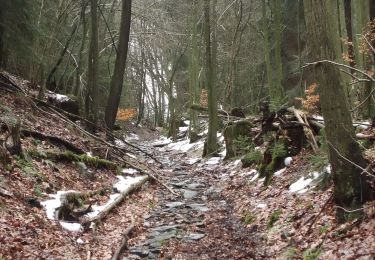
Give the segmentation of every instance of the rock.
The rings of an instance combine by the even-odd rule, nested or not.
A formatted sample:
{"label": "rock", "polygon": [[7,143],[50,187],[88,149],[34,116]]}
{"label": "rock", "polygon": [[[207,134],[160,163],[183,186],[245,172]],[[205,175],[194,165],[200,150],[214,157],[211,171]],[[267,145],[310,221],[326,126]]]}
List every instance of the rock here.
{"label": "rock", "polygon": [[129,253],[136,255],[140,257],[145,257],[149,255],[150,251],[146,249],[135,248],[131,248],[129,251],[131,252]]}
{"label": "rock", "polygon": [[195,190],[200,188],[204,188],[206,186],[200,183],[193,183],[191,184],[190,184],[186,186],[188,189]]}
{"label": "rock", "polygon": [[211,210],[204,204],[191,204],[186,206],[196,211],[205,212]]}
{"label": "rock", "polygon": [[186,181],[181,181],[183,182],[171,183],[171,185],[177,188],[181,188],[185,186],[186,185]]}
{"label": "rock", "polygon": [[251,141],[251,134],[252,126],[251,122],[245,120],[241,120],[231,124],[227,126],[224,130],[224,138],[226,146],[226,154],[225,159],[229,159],[234,157],[240,155],[242,151],[240,151],[238,146],[235,141],[236,140],[241,136],[245,136],[250,138]]}
{"label": "rock", "polygon": [[170,230],[174,230],[180,226],[178,225],[169,225],[165,226],[160,226],[152,229],[152,231],[161,232],[165,232]]}
{"label": "rock", "polygon": [[204,236],[205,238],[205,234],[199,233],[192,233],[188,235],[183,238],[187,240],[197,241],[203,238]]}
{"label": "rock", "polygon": [[183,202],[169,202],[171,203],[167,203],[166,206],[166,207],[171,208],[181,207],[182,206],[186,204]]}
{"label": "rock", "polygon": [[183,195],[185,199],[190,199],[195,198],[198,194],[198,192],[190,190],[181,190],[183,191]]}

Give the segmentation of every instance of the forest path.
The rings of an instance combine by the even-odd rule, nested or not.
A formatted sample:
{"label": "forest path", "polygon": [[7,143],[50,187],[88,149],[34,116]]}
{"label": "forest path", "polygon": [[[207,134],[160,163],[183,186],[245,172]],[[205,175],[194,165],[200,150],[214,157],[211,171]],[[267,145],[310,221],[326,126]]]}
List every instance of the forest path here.
{"label": "forest path", "polygon": [[173,149],[158,149],[147,143],[137,141],[145,148],[156,155],[163,164],[164,168],[164,182],[181,196],[175,196],[165,189],[158,193],[156,203],[149,214],[143,216],[143,226],[147,231],[139,237],[135,236],[129,242],[129,248],[125,253],[125,259],[242,259],[254,258],[254,249],[255,243],[254,235],[249,230],[244,228],[244,223],[234,216],[230,201],[221,196],[221,192],[225,183],[225,178],[221,178],[224,170],[220,158],[203,159],[199,160],[192,153],[177,151]]}

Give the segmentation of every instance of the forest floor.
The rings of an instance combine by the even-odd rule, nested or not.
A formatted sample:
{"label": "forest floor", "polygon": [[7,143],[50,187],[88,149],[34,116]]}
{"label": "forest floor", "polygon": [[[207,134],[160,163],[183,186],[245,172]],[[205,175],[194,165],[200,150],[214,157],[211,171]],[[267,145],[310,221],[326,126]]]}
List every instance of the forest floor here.
{"label": "forest floor", "polygon": [[[92,229],[73,232],[65,229],[59,221],[49,219],[43,203],[60,191],[73,190],[83,192],[110,188],[119,181],[119,171],[71,162],[34,157],[36,151],[43,153],[54,151],[62,152],[66,149],[50,142],[29,137],[22,137],[22,147],[28,157],[12,157],[11,170],[0,166],[0,259],[110,259],[122,240],[124,232],[134,217],[136,225],[129,238],[127,247],[121,255],[126,259],[375,259],[375,203],[365,205],[366,217],[363,221],[350,221],[345,224],[336,224],[334,215],[335,209],[331,199],[332,187],[328,186],[323,190],[316,187],[309,161],[309,151],[305,150],[297,157],[292,158],[284,169],[276,173],[271,184],[265,188],[255,169],[242,169],[240,160],[224,161],[222,157],[201,159],[203,143],[190,144],[184,137],[174,144],[161,136],[161,132],[127,124],[125,128],[127,140],[150,153],[162,163],[161,167],[145,155],[130,149],[132,156],[156,169],[159,179],[173,190],[175,195],[157,182],[148,182],[129,196]],[[1,116],[12,114],[21,120],[22,128],[40,132],[66,140],[88,153],[104,158],[108,152],[108,147],[89,138],[73,127],[46,110],[36,108],[29,99],[11,92],[0,90],[0,105],[7,110]],[[91,197],[85,204],[104,204],[113,194],[109,192]],[[140,173],[123,170],[122,175],[134,176]],[[4,137],[7,131],[2,131],[0,137]],[[179,130],[186,131],[186,127]]]}

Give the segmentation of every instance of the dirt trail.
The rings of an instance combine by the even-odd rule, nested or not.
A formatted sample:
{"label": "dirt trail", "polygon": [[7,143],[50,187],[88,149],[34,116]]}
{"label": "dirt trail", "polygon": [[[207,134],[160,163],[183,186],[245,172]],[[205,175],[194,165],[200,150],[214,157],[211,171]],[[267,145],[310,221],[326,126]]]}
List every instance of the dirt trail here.
{"label": "dirt trail", "polygon": [[191,153],[165,149],[153,149],[149,142],[148,149],[153,151],[163,163],[165,169],[163,173],[167,185],[173,188],[181,196],[174,196],[166,190],[161,190],[157,195],[157,201],[150,213],[144,216],[142,225],[145,229],[145,234],[136,235],[130,240],[129,249],[125,253],[126,259],[246,259],[255,258],[254,248],[255,242],[259,240],[248,230],[244,226],[233,214],[232,204],[220,195],[226,178],[222,179],[222,166],[216,158],[209,160],[198,160],[193,158]]}

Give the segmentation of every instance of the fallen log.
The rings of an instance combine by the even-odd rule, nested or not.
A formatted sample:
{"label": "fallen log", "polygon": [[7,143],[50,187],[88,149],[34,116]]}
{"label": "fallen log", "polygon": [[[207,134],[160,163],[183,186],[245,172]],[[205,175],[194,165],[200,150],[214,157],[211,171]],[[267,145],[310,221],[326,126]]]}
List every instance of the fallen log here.
{"label": "fallen log", "polygon": [[47,135],[43,134],[43,133],[31,130],[25,129],[21,129],[21,134],[25,137],[32,137],[39,140],[46,140],[57,146],[63,146],[68,150],[76,154],[85,154],[85,151],[77,147],[71,143],[65,140],[55,136]]}
{"label": "fallen log", "polygon": [[85,154],[76,154],[69,151],[61,152],[51,152],[51,151],[44,153],[34,150],[30,150],[29,149],[28,154],[33,157],[45,159],[49,159],[55,161],[79,162],[85,163],[88,166],[98,168],[104,168],[112,170],[116,170],[118,169],[118,165],[116,163],[103,159],[96,157],[92,157]]}
{"label": "fallen log", "polygon": [[84,231],[88,229],[92,223],[96,223],[101,220],[105,218],[108,214],[111,211],[123,201],[125,197],[134,191],[140,188],[145,182],[149,180],[149,176],[143,176],[140,181],[136,183],[131,185],[120,193],[118,197],[117,197],[109,204],[104,207],[104,208],[98,215],[84,219],[81,223],[84,228]]}
{"label": "fallen log", "polygon": [[113,255],[112,260],[118,260],[123,250],[127,248],[128,244],[128,242],[129,236],[135,227],[135,220],[133,216],[131,218],[131,223],[129,226],[122,235],[123,237],[119,246]]}

